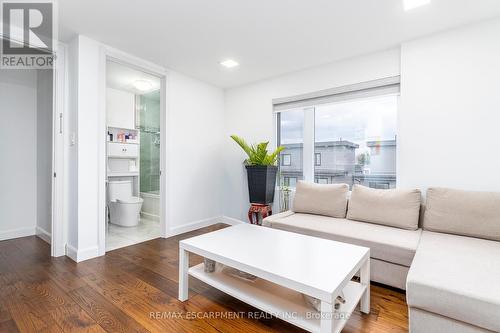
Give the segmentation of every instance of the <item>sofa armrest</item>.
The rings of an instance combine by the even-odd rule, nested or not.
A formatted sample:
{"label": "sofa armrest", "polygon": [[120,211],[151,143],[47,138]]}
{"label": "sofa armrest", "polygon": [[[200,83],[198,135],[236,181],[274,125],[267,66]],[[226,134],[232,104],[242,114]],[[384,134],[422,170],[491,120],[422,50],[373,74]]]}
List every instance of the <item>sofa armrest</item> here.
{"label": "sofa armrest", "polygon": [[285,218],[294,214],[295,214],[295,212],[288,210],[290,211],[287,211],[269,216],[262,220],[262,226],[271,227],[274,221]]}

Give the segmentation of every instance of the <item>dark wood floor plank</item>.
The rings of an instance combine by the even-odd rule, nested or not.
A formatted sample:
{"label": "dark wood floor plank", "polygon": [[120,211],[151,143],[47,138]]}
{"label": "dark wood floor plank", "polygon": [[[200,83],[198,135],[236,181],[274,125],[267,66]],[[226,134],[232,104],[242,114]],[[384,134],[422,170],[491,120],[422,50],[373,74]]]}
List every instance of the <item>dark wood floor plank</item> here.
{"label": "dark wood floor plank", "polygon": [[12,267],[16,267],[16,269],[23,268],[27,264],[34,263],[38,263],[38,261],[32,257],[31,258],[22,253],[16,245],[16,241],[20,241],[22,239],[15,239],[17,240],[1,241],[0,244],[0,255],[6,262],[8,266]]}
{"label": "dark wood floor plank", "polygon": [[80,306],[75,303],[70,303],[58,307],[54,309],[50,312],[51,317],[57,322],[64,332],[81,332],[104,333],[105,331],[102,327],[83,310]]}
{"label": "dark wood floor plank", "polygon": [[146,268],[167,278],[173,281],[178,282],[178,277],[177,266],[174,265],[167,262],[160,262],[154,257],[148,254],[132,252],[124,248],[123,251],[118,251],[113,255],[117,255],[121,257],[125,260],[129,261],[139,266]]}
{"label": "dark wood floor plank", "polygon": [[268,316],[260,316],[261,311],[222,292],[214,288],[211,288],[203,292],[203,296],[215,304],[226,307],[235,312],[240,312],[248,314],[254,314],[254,322],[261,324],[268,330],[282,332],[304,332],[304,331],[288,323],[278,319],[269,319]]}
{"label": "dark wood floor plank", "polygon": [[[165,276],[151,270],[142,266],[140,266],[131,261],[127,260],[128,256],[122,255],[118,252],[114,252],[107,255],[105,265],[107,267],[113,267],[113,271],[121,271],[130,274],[135,277],[164,292],[174,298],[177,298],[178,294],[178,283],[176,282],[178,278],[178,269],[170,264],[168,264],[162,268],[168,268],[168,272]],[[189,295],[193,296],[198,293],[201,293],[211,287],[196,279],[189,277]]]}
{"label": "dark wood floor plank", "polygon": [[145,333],[149,332],[135,320],[110,302],[103,296],[88,286],[86,286],[81,288],[73,290],[69,293],[73,300],[78,304],[102,327],[108,332],[126,333],[131,332]]}
{"label": "dark wood floor plank", "polygon": [[0,292],[0,323],[6,322],[12,320],[12,316],[10,314],[5,302],[5,296],[2,296]]}
{"label": "dark wood floor plank", "polygon": [[[66,332],[105,332],[85,311],[72,300],[70,296],[61,289],[54,281],[43,279],[37,282],[23,282],[23,286],[19,288],[17,294],[12,295],[9,310],[10,314],[14,318],[14,311],[18,308],[29,309],[31,315],[21,331],[31,331],[30,323],[35,327],[40,326],[44,329],[51,330],[61,329]],[[19,321],[19,315],[15,319],[16,323]],[[27,281],[31,281],[30,277]]]}
{"label": "dark wood floor plank", "polygon": [[0,323],[6,322],[12,320],[12,318],[7,308],[3,303],[3,301],[0,301]]}
{"label": "dark wood floor plank", "polygon": [[50,246],[48,243],[37,237],[30,238],[28,237],[24,237],[17,240],[14,244],[24,255],[29,256],[35,259],[40,262],[41,261],[47,261],[51,260],[50,255],[50,250],[51,252]]}
{"label": "dark wood floor plank", "polygon": [[[249,319],[247,315],[243,313],[237,312],[228,307],[223,306],[210,300],[200,294],[192,297],[186,304],[187,308],[191,311],[201,313],[219,313],[221,314],[220,318],[210,318],[210,316],[206,319],[213,326],[223,332],[239,332],[246,333],[273,332],[277,333],[282,331],[273,329],[257,321]],[[236,320],[232,318],[239,318]]]}
{"label": "dark wood floor plank", "polygon": [[[206,332],[210,333],[227,332],[304,332],[298,328],[276,318],[248,318],[248,314],[258,310],[207,285],[202,282],[190,277],[190,299],[185,302],[177,301],[179,240],[227,227],[220,224],[167,239],[157,239],[109,252],[107,255],[77,264],[67,257],[51,258],[49,245],[36,237],[28,237],[0,242],[0,332],[186,332]],[[371,313],[367,315],[355,311],[342,333],[408,333],[408,315],[404,292],[374,284],[371,289]],[[196,317],[196,314],[227,314],[232,312],[239,313],[239,318],[232,319],[225,317],[217,319]],[[190,265],[202,262],[202,257],[190,255]]]}
{"label": "dark wood floor plank", "polygon": [[[155,332],[165,331],[170,332],[192,332],[194,331],[192,326],[180,320],[163,319],[163,317],[159,319],[151,319],[155,313],[181,313],[185,312],[181,304],[171,303],[167,302],[167,298],[162,298],[157,296],[152,299],[148,297],[139,297],[140,292],[137,294],[128,288],[96,274],[87,276],[84,278],[93,289],[108,299],[115,305],[149,330]],[[204,332],[214,332],[210,328]]]}
{"label": "dark wood floor plank", "polygon": [[2,250],[0,247],[0,274],[4,274],[9,272],[13,270],[13,268],[2,254]]}
{"label": "dark wood floor plank", "polygon": [[35,305],[33,301],[36,301],[28,291],[24,290],[20,291],[14,295],[12,295],[5,301],[10,314],[20,332],[63,332],[59,325],[56,322],[49,314],[46,308],[42,306]]}
{"label": "dark wood floor plank", "polygon": [[15,320],[10,320],[6,321],[0,322],[0,333],[14,333],[19,332],[19,331],[14,321]]}
{"label": "dark wood floor plank", "polygon": [[[119,263],[115,265],[117,265],[118,269],[146,282],[147,283],[162,291],[171,297],[176,298],[178,293],[178,285],[176,282],[169,279],[149,269],[137,265],[132,262],[125,260],[118,256]],[[113,254],[109,255],[113,257]]]}

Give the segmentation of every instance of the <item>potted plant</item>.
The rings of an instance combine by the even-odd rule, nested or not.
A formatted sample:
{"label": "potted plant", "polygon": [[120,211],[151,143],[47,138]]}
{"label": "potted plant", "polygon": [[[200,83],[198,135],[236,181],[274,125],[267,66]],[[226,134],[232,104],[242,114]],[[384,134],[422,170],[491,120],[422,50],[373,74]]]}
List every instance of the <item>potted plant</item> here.
{"label": "potted plant", "polygon": [[276,177],[278,170],[276,163],[280,152],[286,149],[282,146],[279,146],[274,152],[269,153],[267,149],[269,142],[264,142],[257,144],[250,145],[243,139],[235,135],[230,136],[244,151],[248,157],[244,163],[247,170],[248,183],[250,202],[258,204],[268,204],[273,203],[276,183]]}

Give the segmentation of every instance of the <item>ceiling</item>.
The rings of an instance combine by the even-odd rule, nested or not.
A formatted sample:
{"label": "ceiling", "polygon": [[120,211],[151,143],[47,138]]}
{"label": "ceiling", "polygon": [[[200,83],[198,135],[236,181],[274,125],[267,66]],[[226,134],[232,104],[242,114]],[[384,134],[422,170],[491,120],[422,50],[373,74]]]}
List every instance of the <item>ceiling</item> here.
{"label": "ceiling", "polygon": [[[161,80],[157,77],[118,63],[111,61],[107,61],[106,66],[106,75],[107,87],[130,92],[139,95],[148,93],[154,91],[159,90],[161,85]],[[151,85],[150,89],[146,90],[138,90],[134,84],[137,81],[148,81]]]}
{"label": "ceiling", "polygon": [[[394,47],[405,41],[473,22],[500,16],[500,0],[432,0],[431,4],[408,12],[403,11],[402,0],[191,0],[148,0],[134,1],[112,0],[59,0],[60,39],[68,42],[77,32],[119,49],[223,88],[227,88],[351,57]],[[239,67],[231,69],[222,68],[218,62],[230,57],[240,63]]]}

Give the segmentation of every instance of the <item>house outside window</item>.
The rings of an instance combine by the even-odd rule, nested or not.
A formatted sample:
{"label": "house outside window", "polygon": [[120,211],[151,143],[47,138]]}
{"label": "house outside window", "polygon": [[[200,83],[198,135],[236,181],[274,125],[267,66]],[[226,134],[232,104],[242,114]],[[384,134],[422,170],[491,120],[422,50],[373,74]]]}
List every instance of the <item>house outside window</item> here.
{"label": "house outside window", "polygon": [[276,107],[278,130],[278,144],[285,146],[281,156],[280,174],[292,188],[299,179],[324,184],[346,183],[351,187],[355,184],[360,184],[371,188],[388,189],[396,187],[397,118],[399,94],[399,82],[379,88],[353,92],[353,98],[347,98],[344,93],[337,99],[334,95],[331,103],[325,103],[325,97],[321,97],[317,105],[310,103],[311,98],[298,104],[304,106],[287,109],[281,104]]}
{"label": "house outside window", "polygon": [[304,111],[301,109],[297,110],[292,110],[278,115],[279,120],[278,123],[278,130],[280,134],[279,144],[285,146],[285,150],[280,154],[280,173],[281,177],[278,181],[279,184],[283,183],[285,186],[295,187],[296,181],[304,179],[303,174],[303,137]]}

